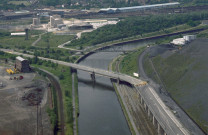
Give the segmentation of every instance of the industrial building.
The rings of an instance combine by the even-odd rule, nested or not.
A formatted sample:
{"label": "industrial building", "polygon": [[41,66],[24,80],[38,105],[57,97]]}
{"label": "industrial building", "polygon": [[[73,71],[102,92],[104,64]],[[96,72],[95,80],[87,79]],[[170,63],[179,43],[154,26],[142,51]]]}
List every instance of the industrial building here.
{"label": "industrial building", "polygon": [[187,41],[188,42],[189,42],[196,39],[196,35],[186,35],[182,37]]}
{"label": "industrial building", "polygon": [[38,18],[33,18],[33,24],[31,25],[36,26],[40,24],[40,19]]}
{"label": "industrial building", "polygon": [[25,58],[23,58],[19,56],[17,57],[16,58],[15,68],[19,71],[22,72],[29,72],[30,70],[29,61],[24,59]]}
{"label": "industrial building", "polygon": [[204,25],[208,25],[208,20],[203,20],[202,23]]}
{"label": "industrial building", "polygon": [[127,12],[132,12],[141,10],[150,9],[159,8],[178,5],[181,3],[177,2],[172,2],[174,3],[170,3],[156,4],[152,5],[136,6],[130,7],[114,8],[106,8],[100,9],[99,13],[112,13]]}
{"label": "industrial building", "polygon": [[189,42],[190,42],[195,39],[196,39],[196,35],[186,35],[184,36],[182,37],[184,38],[178,38],[173,40],[171,43],[175,45],[184,45]]}
{"label": "industrial building", "polygon": [[50,28],[58,28],[56,27],[60,24],[63,24],[63,20],[60,15],[52,15],[54,16],[50,16],[50,20],[49,24]]}

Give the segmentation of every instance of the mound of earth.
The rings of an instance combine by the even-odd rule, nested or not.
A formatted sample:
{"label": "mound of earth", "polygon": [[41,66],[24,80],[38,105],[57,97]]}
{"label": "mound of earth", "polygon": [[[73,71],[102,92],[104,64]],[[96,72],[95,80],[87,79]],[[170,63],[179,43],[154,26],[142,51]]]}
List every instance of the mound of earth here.
{"label": "mound of earth", "polygon": [[173,98],[201,127],[206,131],[206,125],[208,125],[208,106],[207,102],[208,92],[208,71],[207,73],[208,65],[208,39],[197,39],[184,47],[180,50],[174,52],[176,53],[172,53],[164,57],[164,51],[160,51],[163,53],[154,53],[149,55],[152,56],[152,60],[155,67],[168,92],[170,93]]}

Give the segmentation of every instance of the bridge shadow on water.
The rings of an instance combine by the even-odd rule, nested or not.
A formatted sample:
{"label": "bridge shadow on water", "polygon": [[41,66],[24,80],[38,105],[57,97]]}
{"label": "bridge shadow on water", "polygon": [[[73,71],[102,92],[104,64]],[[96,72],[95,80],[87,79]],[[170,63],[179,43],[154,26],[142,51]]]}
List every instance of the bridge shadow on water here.
{"label": "bridge shadow on water", "polygon": [[78,78],[78,82],[81,82],[88,86],[92,86],[93,88],[97,87],[95,88],[99,88],[99,90],[105,90],[114,91],[114,89],[112,85],[107,85],[101,82],[96,82],[95,80],[95,82],[91,80],[88,79]]}

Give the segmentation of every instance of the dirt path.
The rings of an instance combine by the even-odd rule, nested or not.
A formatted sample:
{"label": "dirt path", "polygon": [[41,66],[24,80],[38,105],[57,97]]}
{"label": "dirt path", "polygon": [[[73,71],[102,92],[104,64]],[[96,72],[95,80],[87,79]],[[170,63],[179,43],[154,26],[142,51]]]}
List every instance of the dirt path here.
{"label": "dirt path", "polygon": [[43,35],[47,33],[44,33],[40,34],[38,39],[31,44],[31,46],[35,46],[42,38],[42,34]]}

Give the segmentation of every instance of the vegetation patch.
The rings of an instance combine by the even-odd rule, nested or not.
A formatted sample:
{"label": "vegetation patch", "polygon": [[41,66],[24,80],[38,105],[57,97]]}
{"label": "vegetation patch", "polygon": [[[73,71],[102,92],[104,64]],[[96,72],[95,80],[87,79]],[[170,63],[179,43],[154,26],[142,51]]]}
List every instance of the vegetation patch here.
{"label": "vegetation patch", "polygon": [[42,37],[41,41],[39,42],[38,42],[37,46],[42,47],[49,47],[47,46],[54,47],[59,47],[57,46],[73,39],[75,37],[71,35],[55,35],[52,33],[46,33],[48,34],[44,34]]}
{"label": "vegetation patch", "polygon": [[138,58],[140,54],[145,48],[146,47],[142,47],[140,48],[136,51],[125,56],[122,60],[119,66],[120,68],[120,72],[128,75],[133,76],[134,71],[136,74],[138,71]]}
{"label": "vegetation patch", "polygon": [[[70,70],[70,68],[68,67],[56,64],[53,63],[49,61],[36,60],[35,56],[33,59],[28,59],[31,61],[32,65],[32,66],[44,69],[48,71],[56,76],[58,76],[60,81],[60,84],[63,96],[64,105],[64,109],[66,129],[66,134],[73,134],[73,116],[72,99],[72,78]],[[42,65],[38,65],[39,61],[41,61],[43,62]],[[53,114],[51,111],[53,110],[48,111],[51,112]]]}

